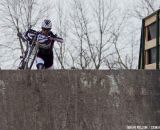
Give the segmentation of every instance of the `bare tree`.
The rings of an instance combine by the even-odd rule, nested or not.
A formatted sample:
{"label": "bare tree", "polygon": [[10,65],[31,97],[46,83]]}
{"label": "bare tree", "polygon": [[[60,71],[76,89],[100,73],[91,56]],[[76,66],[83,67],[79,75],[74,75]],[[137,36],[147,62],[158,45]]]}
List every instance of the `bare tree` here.
{"label": "bare tree", "polygon": [[[115,44],[117,44],[118,38],[120,36],[120,32],[123,28],[123,24],[124,24],[127,17],[124,16],[124,18],[118,21],[116,16],[117,10],[114,6],[113,1],[109,0],[96,0],[92,2],[91,7],[91,8],[85,6],[84,1],[77,0],[73,0],[73,7],[72,16],[71,14],[74,29],[73,33],[78,41],[79,49],[76,50],[79,50],[79,62],[81,67],[99,69],[102,67],[104,68],[106,60],[112,55],[117,53],[117,52],[114,47]],[[82,63],[82,59],[88,59],[83,61]],[[87,63],[87,66],[85,66],[85,63]]]}
{"label": "bare tree", "polygon": [[137,0],[134,2],[133,9],[131,12],[131,15],[141,20],[142,19],[158,9],[160,6],[159,1],[157,0]]}
{"label": "bare tree", "polygon": [[[59,0],[56,5],[57,5],[56,8],[55,13],[56,11],[57,17],[54,23],[57,32],[59,36],[63,38],[65,42],[67,39],[68,27],[68,23],[66,11],[64,10],[67,10],[63,7],[65,7],[65,3],[60,0]],[[66,54],[66,44],[64,43],[60,44],[62,43],[59,44],[58,42],[58,47],[56,48],[55,46],[54,49],[55,53],[58,60],[60,64],[62,70],[63,68],[64,70],[65,52]]]}
{"label": "bare tree", "polygon": [[[109,69],[132,69],[137,68],[137,55],[138,57],[137,52],[137,50],[136,50],[138,46],[138,42],[135,38],[135,35],[130,36],[132,37],[130,41],[129,42],[130,44],[124,46],[126,47],[121,46],[123,47],[118,48],[117,46],[117,42],[114,42],[114,45],[116,53],[113,53],[111,56],[111,58],[106,60],[106,65],[107,65]],[[124,53],[121,52],[126,52]]]}
{"label": "bare tree", "polygon": [[[38,0],[1,0],[0,3],[0,14],[3,16],[0,21],[1,23],[1,29],[4,29],[8,36],[10,35],[12,37],[8,40],[13,43],[15,41],[19,43],[20,48],[22,55],[24,52],[24,44],[22,44],[22,40],[17,36],[18,33],[23,32],[30,28],[35,26],[40,19],[44,17],[49,10],[49,5],[45,5],[43,4],[43,7],[39,7],[41,6],[40,3],[43,3],[40,0],[36,1]],[[17,40],[18,37],[18,41]]]}
{"label": "bare tree", "polygon": [[[93,41],[97,41],[93,43],[96,45],[94,49],[90,49],[91,54],[94,55],[92,58],[96,69],[99,69],[101,65],[108,56],[109,54],[110,56],[109,52],[107,55],[108,50],[112,48],[111,47],[114,42],[112,44],[112,41],[116,41],[114,36],[113,35],[115,30],[117,30],[116,28],[112,28],[115,26],[115,22],[113,21],[114,15],[115,11],[116,13],[116,8],[113,7],[113,1],[109,0],[108,1],[104,0],[96,0],[96,3],[98,4],[94,4],[93,9],[94,16],[96,24],[95,24],[98,30],[97,34],[97,38]],[[89,42],[89,38],[88,41],[89,48],[91,48],[91,44]],[[116,35],[119,36],[119,35],[120,34]],[[88,36],[87,37],[88,39]]]}
{"label": "bare tree", "polygon": [[73,43],[76,43],[72,45],[74,45],[74,50],[77,50],[77,54],[78,54],[76,62],[78,66],[80,66],[81,69],[85,69],[89,67],[91,60],[87,51],[89,50],[86,47],[84,37],[85,39],[85,34],[84,29],[85,27],[83,19],[84,18],[87,25],[88,23],[88,22],[86,18],[83,17],[86,17],[82,14],[86,14],[87,10],[86,11],[84,4],[83,6],[81,1],[74,0],[72,4],[72,11],[70,15],[72,22],[71,22],[72,27],[73,27],[71,31],[72,31],[72,32],[75,37],[75,39],[72,39]]}

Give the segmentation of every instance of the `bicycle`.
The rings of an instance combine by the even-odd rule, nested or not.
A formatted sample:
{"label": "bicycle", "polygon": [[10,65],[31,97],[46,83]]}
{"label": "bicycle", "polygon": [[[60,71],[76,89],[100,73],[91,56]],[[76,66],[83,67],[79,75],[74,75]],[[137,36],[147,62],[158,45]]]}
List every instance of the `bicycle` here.
{"label": "bicycle", "polygon": [[34,39],[35,39],[35,37],[30,45],[28,41],[27,43],[26,52],[25,50],[24,55],[20,56],[20,57],[22,60],[20,62],[18,69],[22,70],[31,69],[35,60],[37,54],[38,48],[37,44]]}

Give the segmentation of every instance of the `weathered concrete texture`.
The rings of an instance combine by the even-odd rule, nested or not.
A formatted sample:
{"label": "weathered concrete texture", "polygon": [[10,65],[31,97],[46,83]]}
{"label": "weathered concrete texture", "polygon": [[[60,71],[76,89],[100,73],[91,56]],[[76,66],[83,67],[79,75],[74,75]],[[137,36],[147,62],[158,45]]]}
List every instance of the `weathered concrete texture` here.
{"label": "weathered concrete texture", "polygon": [[90,71],[68,71],[70,70],[63,71],[57,70],[59,71],[0,71],[0,130],[125,130],[127,126],[133,125],[150,126],[160,126],[160,71]]}

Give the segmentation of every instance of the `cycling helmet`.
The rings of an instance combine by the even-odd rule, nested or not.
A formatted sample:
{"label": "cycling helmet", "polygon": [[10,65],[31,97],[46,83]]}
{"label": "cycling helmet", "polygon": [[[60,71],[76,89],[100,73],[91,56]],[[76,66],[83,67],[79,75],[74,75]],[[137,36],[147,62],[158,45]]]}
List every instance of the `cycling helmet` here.
{"label": "cycling helmet", "polygon": [[50,20],[46,19],[42,22],[42,26],[41,27],[45,29],[51,29],[52,28],[52,24]]}

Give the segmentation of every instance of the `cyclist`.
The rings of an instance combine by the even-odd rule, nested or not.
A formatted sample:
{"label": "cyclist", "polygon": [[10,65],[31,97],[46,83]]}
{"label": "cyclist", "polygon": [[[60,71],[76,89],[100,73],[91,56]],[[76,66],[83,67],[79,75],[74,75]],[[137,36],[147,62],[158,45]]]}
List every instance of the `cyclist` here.
{"label": "cyclist", "polygon": [[37,69],[53,69],[53,57],[54,59],[53,50],[54,42],[56,41],[62,43],[63,43],[63,39],[52,33],[54,32],[51,31],[52,27],[52,24],[50,20],[46,19],[42,22],[41,29],[42,30],[38,32],[32,29],[30,29],[22,35],[23,39],[29,41],[30,45],[32,42],[34,38],[36,44],[38,44],[38,51],[36,59],[36,65]]}

